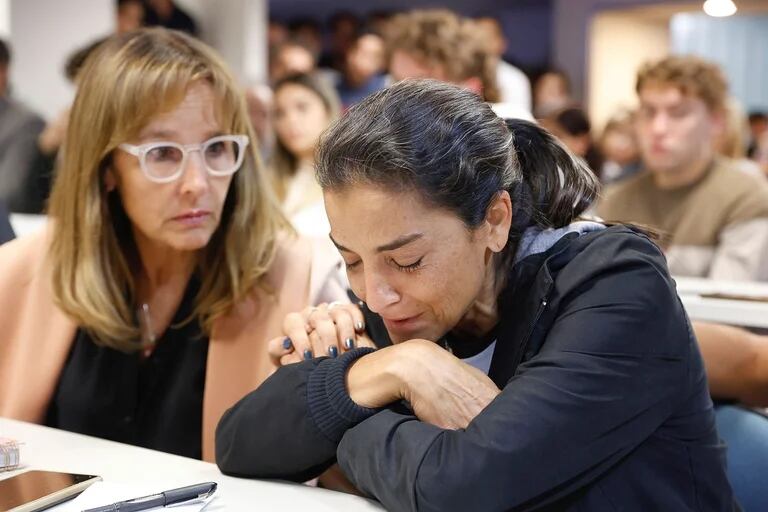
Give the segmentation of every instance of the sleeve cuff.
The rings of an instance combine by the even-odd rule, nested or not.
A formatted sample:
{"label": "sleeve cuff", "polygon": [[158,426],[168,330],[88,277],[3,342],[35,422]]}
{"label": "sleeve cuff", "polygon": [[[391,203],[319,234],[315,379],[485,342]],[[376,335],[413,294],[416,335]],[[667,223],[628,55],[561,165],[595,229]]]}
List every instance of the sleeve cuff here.
{"label": "sleeve cuff", "polygon": [[350,397],[346,387],[346,372],[350,365],[359,358],[374,351],[372,348],[363,347],[347,352],[335,359],[327,358],[320,362],[310,375],[307,385],[307,400],[310,417],[319,430],[332,442],[338,443],[347,430],[378,412],[378,410],[359,406]]}

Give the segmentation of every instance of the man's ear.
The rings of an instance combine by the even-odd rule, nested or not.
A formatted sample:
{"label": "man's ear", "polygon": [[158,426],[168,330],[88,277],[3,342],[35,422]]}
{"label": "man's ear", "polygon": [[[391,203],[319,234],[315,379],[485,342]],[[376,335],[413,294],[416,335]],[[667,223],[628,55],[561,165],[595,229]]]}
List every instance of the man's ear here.
{"label": "man's ear", "polygon": [[488,207],[486,212],[485,223],[488,230],[488,248],[497,253],[501,252],[506,245],[509,237],[509,232],[511,228],[512,216],[511,198],[507,191],[501,191],[495,195]]}

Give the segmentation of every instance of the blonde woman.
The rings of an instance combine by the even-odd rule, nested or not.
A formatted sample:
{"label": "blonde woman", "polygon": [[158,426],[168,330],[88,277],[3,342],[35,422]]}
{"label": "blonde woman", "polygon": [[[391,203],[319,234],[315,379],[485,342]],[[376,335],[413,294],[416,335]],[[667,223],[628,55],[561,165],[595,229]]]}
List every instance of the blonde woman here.
{"label": "blonde woman", "polygon": [[322,133],[339,116],[340,106],[336,92],[321,76],[309,74],[295,74],[281,79],[274,85],[274,125],[276,137],[276,145],[272,165],[277,183],[277,189],[282,199],[283,210],[300,233],[325,238],[330,230],[323,205],[322,192],[315,178],[314,153]]}
{"label": "blonde woman", "polygon": [[67,140],[50,203],[50,229],[41,236],[17,240],[0,248],[0,415],[212,461],[215,426],[224,411],[275,369],[266,352],[267,341],[281,334],[285,315],[318,301],[344,298],[344,287],[335,278],[336,259],[283,231],[287,225],[254,150],[256,145],[239,88],[219,57],[202,43],[180,33],[151,28],[109,40],[87,61],[72,110]]}

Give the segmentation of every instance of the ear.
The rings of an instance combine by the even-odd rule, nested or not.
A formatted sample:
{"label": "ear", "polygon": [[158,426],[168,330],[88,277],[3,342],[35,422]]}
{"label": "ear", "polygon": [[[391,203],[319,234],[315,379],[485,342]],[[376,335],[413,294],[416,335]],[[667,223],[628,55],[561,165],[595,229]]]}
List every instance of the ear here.
{"label": "ear", "polygon": [[117,185],[117,180],[113,169],[111,165],[106,168],[104,176],[104,181],[106,192],[111,192],[116,189]]}
{"label": "ear", "polygon": [[511,228],[512,216],[511,198],[507,191],[502,191],[496,194],[488,207],[486,212],[485,223],[488,235],[487,241],[489,249],[497,254],[502,251],[508,242],[509,232]]}
{"label": "ear", "polygon": [[727,128],[727,115],[725,111],[721,109],[710,113],[710,119],[712,128],[712,132],[713,138],[717,138],[722,136],[726,132]]}

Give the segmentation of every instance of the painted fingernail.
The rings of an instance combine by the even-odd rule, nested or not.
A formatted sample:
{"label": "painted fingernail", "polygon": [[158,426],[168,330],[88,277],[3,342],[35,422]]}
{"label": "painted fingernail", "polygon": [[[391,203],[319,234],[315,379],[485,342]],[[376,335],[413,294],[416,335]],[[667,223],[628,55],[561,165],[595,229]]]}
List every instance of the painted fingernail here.
{"label": "painted fingernail", "polygon": [[336,346],[332,346],[328,348],[328,352],[330,357],[335,358],[338,356],[338,349]]}
{"label": "painted fingernail", "polygon": [[354,348],[354,339],[352,338],[346,338],[344,342],[345,348],[348,350],[352,350],[350,349]]}
{"label": "painted fingernail", "polygon": [[311,350],[307,349],[305,351],[304,349],[303,356],[305,360],[307,360],[312,359],[313,355]]}
{"label": "painted fingernail", "polygon": [[285,350],[289,350],[292,346],[292,341],[290,340],[291,339],[287,337],[283,340],[282,345]]}
{"label": "painted fingernail", "polygon": [[365,326],[363,322],[357,322],[354,327],[357,332],[361,332],[365,330]]}

